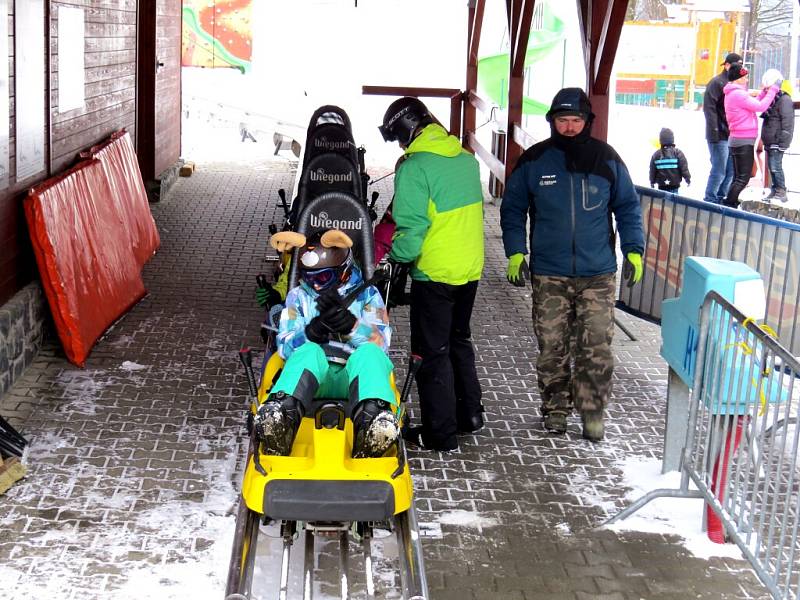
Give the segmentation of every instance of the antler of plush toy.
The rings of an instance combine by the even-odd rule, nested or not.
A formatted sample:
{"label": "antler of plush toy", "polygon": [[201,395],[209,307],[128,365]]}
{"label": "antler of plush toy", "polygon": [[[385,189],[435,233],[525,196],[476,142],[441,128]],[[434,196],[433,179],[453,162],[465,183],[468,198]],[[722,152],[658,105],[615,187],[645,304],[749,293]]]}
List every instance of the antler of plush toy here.
{"label": "antler of plush toy", "polygon": [[[283,252],[304,246],[307,241],[306,236],[298,232],[286,231],[282,231],[271,236],[270,241],[270,245],[279,252]],[[320,243],[323,247],[330,248],[334,247],[343,248],[350,248],[354,245],[352,239],[345,233],[339,230],[328,230],[320,237]]]}
{"label": "antler of plush toy", "polygon": [[270,245],[279,252],[284,252],[293,248],[302,247],[306,242],[306,237],[302,234],[290,231],[281,231],[271,236],[270,241]]}
{"label": "antler of plush toy", "polygon": [[344,248],[350,248],[354,245],[352,239],[345,233],[340,230],[331,229],[325,232],[321,237],[320,242],[323,247],[329,248],[333,247]]}

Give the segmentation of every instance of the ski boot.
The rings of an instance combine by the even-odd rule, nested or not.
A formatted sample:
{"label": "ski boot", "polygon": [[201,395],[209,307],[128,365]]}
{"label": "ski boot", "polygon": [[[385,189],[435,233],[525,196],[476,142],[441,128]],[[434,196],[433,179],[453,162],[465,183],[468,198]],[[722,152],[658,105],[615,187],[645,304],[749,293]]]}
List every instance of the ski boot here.
{"label": "ski boot", "polygon": [[355,408],[353,419],[353,447],[352,454],[353,458],[375,458],[383,456],[396,441],[399,434],[399,429],[396,418],[391,409],[390,404],[384,401],[375,399],[366,399]]}
{"label": "ski boot", "polygon": [[264,453],[268,455],[280,455],[287,456],[291,454],[292,446],[303,415],[302,404],[294,397],[283,392],[272,393],[268,398],[258,409],[254,421],[256,439],[262,443]]}

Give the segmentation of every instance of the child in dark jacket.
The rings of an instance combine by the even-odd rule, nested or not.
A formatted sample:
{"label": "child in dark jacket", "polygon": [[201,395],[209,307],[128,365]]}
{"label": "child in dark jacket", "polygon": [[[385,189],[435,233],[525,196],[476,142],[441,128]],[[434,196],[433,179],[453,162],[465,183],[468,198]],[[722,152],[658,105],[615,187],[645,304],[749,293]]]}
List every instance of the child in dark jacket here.
{"label": "child in dark jacket", "polygon": [[660,190],[677,193],[683,178],[689,186],[691,176],[689,171],[687,159],[682,151],[675,147],[673,131],[667,128],[662,128],[659,137],[661,148],[652,155],[650,163],[650,184],[652,188],[657,185]]}
{"label": "child in dark jacket", "polygon": [[[786,202],[787,196],[785,178],[782,163],[784,154],[792,142],[794,125],[794,109],[791,95],[782,88],[775,97],[769,108],[761,115],[763,122],[761,137],[763,145],[767,151],[767,163],[771,181],[771,193],[764,199],[768,202],[774,199]],[[764,75],[762,81],[764,85],[776,83],[783,84],[783,75],[775,69],[769,69]]]}

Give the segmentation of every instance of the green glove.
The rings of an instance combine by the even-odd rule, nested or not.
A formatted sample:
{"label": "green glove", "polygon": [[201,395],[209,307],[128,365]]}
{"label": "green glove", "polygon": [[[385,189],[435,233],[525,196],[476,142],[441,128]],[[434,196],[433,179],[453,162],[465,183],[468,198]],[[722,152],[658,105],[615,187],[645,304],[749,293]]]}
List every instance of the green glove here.
{"label": "green glove", "polygon": [[258,287],[256,289],[256,299],[260,307],[266,307],[268,300],[269,292],[268,288]]}
{"label": "green glove", "polygon": [[260,307],[273,306],[282,303],[282,299],[279,293],[268,283],[267,283],[256,288],[256,299]]}
{"label": "green glove", "polygon": [[634,252],[628,252],[623,267],[622,277],[626,282],[628,287],[632,287],[633,285],[641,280],[643,273],[642,255]]}
{"label": "green glove", "polygon": [[530,282],[531,277],[529,268],[523,253],[516,253],[509,257],[509,260],[507,270],[507,280],[513,285],[519,287],[524,287],[526,278]]}

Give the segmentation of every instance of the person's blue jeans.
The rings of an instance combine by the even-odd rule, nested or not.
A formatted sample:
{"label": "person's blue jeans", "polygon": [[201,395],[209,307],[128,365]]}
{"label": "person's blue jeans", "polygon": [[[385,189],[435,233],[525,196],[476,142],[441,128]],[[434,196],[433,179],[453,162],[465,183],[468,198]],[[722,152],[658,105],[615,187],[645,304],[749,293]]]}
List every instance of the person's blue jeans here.
{"label": "person's blue jeans", "polygon": [[767,158],[768,167],[772,181],[772,189],[786,189],[784,172],[783,169],[782,164],[784,152],[776,148],[769,148]]}
{"label": "person's blue jeans", "polygon": [[704,200],[711,203],[721,204],[723,200],[727,195],[733,176],[733,162],[729,152],[727,140],[716,142],[708,142],[711,167],[705,192]]}

